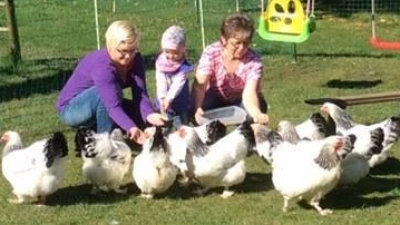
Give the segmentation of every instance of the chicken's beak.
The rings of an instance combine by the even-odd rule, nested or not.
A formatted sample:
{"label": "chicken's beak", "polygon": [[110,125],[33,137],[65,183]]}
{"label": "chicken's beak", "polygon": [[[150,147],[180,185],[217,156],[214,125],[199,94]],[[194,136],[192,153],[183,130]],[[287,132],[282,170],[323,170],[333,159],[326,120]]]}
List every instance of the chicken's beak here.
{"label": "chicken's beak", "polygon": [[325,115],[329,113],[329,109],[325,106],[322,106],[320,109],[321,113],[325,114]]}

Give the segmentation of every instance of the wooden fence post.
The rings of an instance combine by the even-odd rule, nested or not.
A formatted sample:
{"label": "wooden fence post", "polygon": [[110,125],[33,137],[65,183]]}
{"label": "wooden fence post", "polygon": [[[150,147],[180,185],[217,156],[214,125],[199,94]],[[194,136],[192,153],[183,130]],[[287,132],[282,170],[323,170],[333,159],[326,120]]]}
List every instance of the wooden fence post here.
{"label": "wooden fence post", "polygon": [[5,0],[4,2],[0,2],[0,6],[4,7],[6,12],[7,23],[7,27],[0,29],[0,31],[7,31],[9,32],[10,42],[10,52],[12,61],[15,67],[21,60],[21,52],[19,39],[17,23],[16,19],[15,12],[14,0]]}

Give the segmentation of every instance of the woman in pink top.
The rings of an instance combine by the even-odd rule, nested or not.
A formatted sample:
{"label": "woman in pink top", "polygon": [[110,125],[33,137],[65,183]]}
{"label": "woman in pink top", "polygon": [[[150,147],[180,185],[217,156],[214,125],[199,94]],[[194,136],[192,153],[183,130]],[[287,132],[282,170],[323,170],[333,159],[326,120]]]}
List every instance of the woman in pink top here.
{"label": "woman in pink top", "polygon": [[220,30],[221,34],[220,41],[214,43],[206,47],[201,57],[198,65],[192,90],[194,102],[194,116],[197,123],[203,115],[205,110],[233,105],[237,105],[242,107],[246,110],[248,114],[256,123],[267,124],[269,120],[267,113],[267,104],[262,95],[262,90],[261,86],[262,82],[263,67],[261,59],[254,51],[249,48],[254,31],[254,23],[252,19],[241,13],[236,13],[225,18],[222,23]]}

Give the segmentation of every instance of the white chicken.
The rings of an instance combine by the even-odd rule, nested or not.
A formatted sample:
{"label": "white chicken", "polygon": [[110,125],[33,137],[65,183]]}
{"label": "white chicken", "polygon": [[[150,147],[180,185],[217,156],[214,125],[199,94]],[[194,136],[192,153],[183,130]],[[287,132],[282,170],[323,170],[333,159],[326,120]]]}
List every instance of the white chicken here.
{"label": "white chicken", "polygon": [[124,140],[124,138],[120,129],[114,129],[112,133],[96,133],[93,131],[86,128],[79,128],[75,137],[76,151],[81,157],[83,161],[82,169],[84,177],[92,184],[91,194],[98,194],[100,190],[106,191],[107,192],[111,190],[115,191],[117,193],[126,193],[128,189],[120,187],[123,185],[123,180],[129,171],[132,159],[132,154],[130,149]]}
{"label": "white chicken", "polygon": [[382,143],[384,138],[384,134],[382,128],[377,128],[370,131],[370,140],[363,144],[364,148],[369,151],[362,154],[360,152],[354,151],[356,150],[357,136],[350,134],[351,141],[353,146],[353,151],[344,157],[342,161],[342,166],[343,172],[339,184],[341,186],[350,186],[356,184],[363,178],[368,175],[370,170],[369,161],[371,157],[377,154],[380,154],[383,148]]}
{"label": "white chicken", "polygon": [[347,130],[351,129],[357,125],[353,120],[350,114],[346,111],[334,103],[327,102],[322,105],[320,109],[323,114],[327,114],[329,116],[328,120],[333,120],[336,129],[335,133],[340,134],[345,134]]}
{"label": "white chicken", "polygon": [[187,173],[189,177],[193,177],[204,189],[200,193],[205,193],[208,189],[216,187],[225,187],[221,197],[226,198],[232,196],[235,192],[229,189],[232,186],[242,183],[246,175],[246,169],[244,159],[255,144],[254,133],[250,125],[250,122],[246,121],[238,127],[212,145],[208,146],[203,143],[194,129],[187,126],[181,126],[177,132],[181,132],[185,138],[187,145],[188,152],[186,160],[188,168]]}
{"label": "white chicken", "polygon": [[149,136],[143,145],[143,149],[139,155],[134,158],[133,169],[132,175],[136,184],[141,191],[141,197],[148,198],[153,198],[155,194],[159,194],[165,192],[174,182],[179,171],[177,167],[170,160],[171,155],[166,138],[162,132],[162,128],[158,127],[150,127],[145,131]]}
{"label": "white chicken", "polygon": [[379,165],[386,161],[387,159],[390,155],[390,150],[393,145],[398,141],[400,133],[400,118],[398,117],[394,117],[394,116],[387,119],[382,122],[371,125],[370,126],[371,129],[378,127],[382,128],[384,133],[384,139],[382,144],[383,148],[381,152],[378,154],[373,154],[369,160],[369,163],[370,167],[375,167],[373,166]]}
{"label": "white chicken", "polygon": [[[286,120],[283,120],[278,123],[278,132],[282,137],[283,141],[286,141],[292,144],[296,144],[300,142],[301,140],[301,138],[297,131],[296,127],[291,122]],[[313,140],[306,137],[304,138],[307,140]]]}
{"label": "white chicken", "polygon": [[326,215],[333,212],[328,209],[322,209],[319,204],[320,200],[338,184],[341,174],[341,155],[343,151],[348,149],[348,147],[344,148],[347,142],[346,138],[339,136],[331,136],[325,139],[317,141],[303,141],[296,145],[285,142],[277,146],[277,150],[273,153],[272,172],[272,179],[275,189],[284,197],[283,211],[286,212],[290,201],[293,200],[297,201],[304,199],[322,215]]}
{"label": "white chicken", "polygon": [[301,139],[318,140],[322,139],[328,136],[335,134],[335,133],[334,129],[333,132],[328,125],[328,124],[324,117],[319,113],[313,113],[309,118],[300,124],[295,126],[296,131]]}
{"label": "white chicken", "polygon": [[281,135],[277,132],[271,129],[266,126],[259,124],[253,124],[252,127],[254,132],[256,144],[254,150],[257,152],[258,156],[262,158],[267,164],[271,164],[273,160],[273,156],[274,152],[277,148],[277,146],[283,142],[283,139]]}
{"label": "white chicken", "polygon": [[398,139],[400,134],[400,117],[391,117],[380,122],[370,125],[357,124],[352,120],[350,115],[344,110],[338,106],[334,104],[330,103],[324,103],[321,109],[322,112],[328,114],[330,120],[333,120],[337,128],[338,133],[345,135],[353,134],[357,136],[356,144],[355,142],[354,147],[354,152],[358,152],[363,155],[368,155],[369,151],[368,143],[371,138],[370,132],[375,129],[379,127],[383,129],[384,137],[382,144],[383,148],[379,154],[374,154],[369,160],[369,164],[371,168],[382,163],[387,159],[390,154],[389,150]]}
{"label": "white chicken", "polygon": [[[177,177],[178,182],[184,187],[188,187],[193,181],[192,177],[186,176],[185,172],[187,171],[186,158],[187,149],[186,148],[186,143],[184,140],[184,128],[180,132],[163,132],[168,134],[166,140],[170,155],[170,159],[173,164],[179,168],[180,172]],[[222,123],[218,120],[212,120],[199,126],[197,126],[192,128],[197,134],[202,142],[206,145],[211,145],[226,135],[227,127]],[[171,131],[174,129],[169,129]]]}
{"label": "white chicken", "polygon": [[12,187],[12,191],[16,198],[8,200],[12,203],[20,204],[25,203],[37,203],[44,206],[47,197],[57,191],[62,184],[64,172],[64,160],[68,153],[68,149],[67,142],[64,135],[60,132],[53,133],[50,137],[33,143],[29,147],[24,147],[19,134],[14,131],[7,131],[2,135],[1,140],[4,144],[2,159],[2,171],[4,176]]}
{"label": "white chicken", "polygon": [[226,135],[227,131],[227,129],[225,125],[218,120],[212,120],[208,122],[199,126],[195,127],[194,128],[202,142],[207,145],[211,145]]}

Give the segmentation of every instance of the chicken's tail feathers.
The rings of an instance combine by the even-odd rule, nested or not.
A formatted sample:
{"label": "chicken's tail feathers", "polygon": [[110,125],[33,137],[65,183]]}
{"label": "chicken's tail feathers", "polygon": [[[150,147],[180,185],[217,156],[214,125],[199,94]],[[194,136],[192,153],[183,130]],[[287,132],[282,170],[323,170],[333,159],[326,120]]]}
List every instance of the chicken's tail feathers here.
{"label": "chicken's tail feathers", "polygon": [[220,139],[225,136],[227,132],[227,128],[223,123],[218,120],[214,120],[207,124],[206,125],[206,131],[208,139],[205,144],[207,145],[211,145],[213,144]]}
{"label": "chicken's tail feathers", "polygon": [[63,133],[57,131],[52,134],[50,138],[48,138],[44,149],[44,153],[47,160],[46,165],[48,168],[52,166],[54,161],[58,158],[60,158],[64,157],[68,155],[68,146],[67,141]]}
{"label": "chicken's tail feathers", "polygon": [[339,151],[339,155],[343,158],[344,158],[350,153],[354,150],[354,144],[357,139],[357,137],[353,134],[351,134],[344,137],[343,148]]}
{"label": "chicken's tail feathers", "polygon": [[245,138],[249,143],[251,147],[254,147],[255,145],[256,144],[254,131],[251,125],[253,124],[253,121],[251,120],[246,120],[241,124],[240,124],[238,128],[240,131],[240,132]]}
{"label": "chicken's tail feathers", "polygon": [[370,153],[373,154],[380,154],[383,148],[384,134],[383,129],[379,127],[371,131],[371,140],[372,146],[370,149]]}
{"label": "chicken's tail feathers", "polygon": [[389,130],[387,131],[388,133],[386,138],[385,136],[385,145],[387,146],[394,143],[398,141],[400,134],[400,117],[394,116],[393,116],[389,118],[389,123],[388,121]]}
{"label": "chicken's tail feathers", "polygon": [[323,117],[321,113],[317,112],[315,113],[313,113],[310,117],[311,120],[315,125],[318,128],[319,132],[323,133],[325,136],[326,137],[330,135],[328,128],[328,123],[324,117]]}
{"label": "chicken's tail feathers", "polygon": [[75,156],[77,157],[81,157],[83,151],[87,151],[85,150],[88,143],[88,141],[87,137],[88,137],[90,132],[92,132],[92,130],[86,127],[79,127],[76,132],[74,140],[75,144]]}

